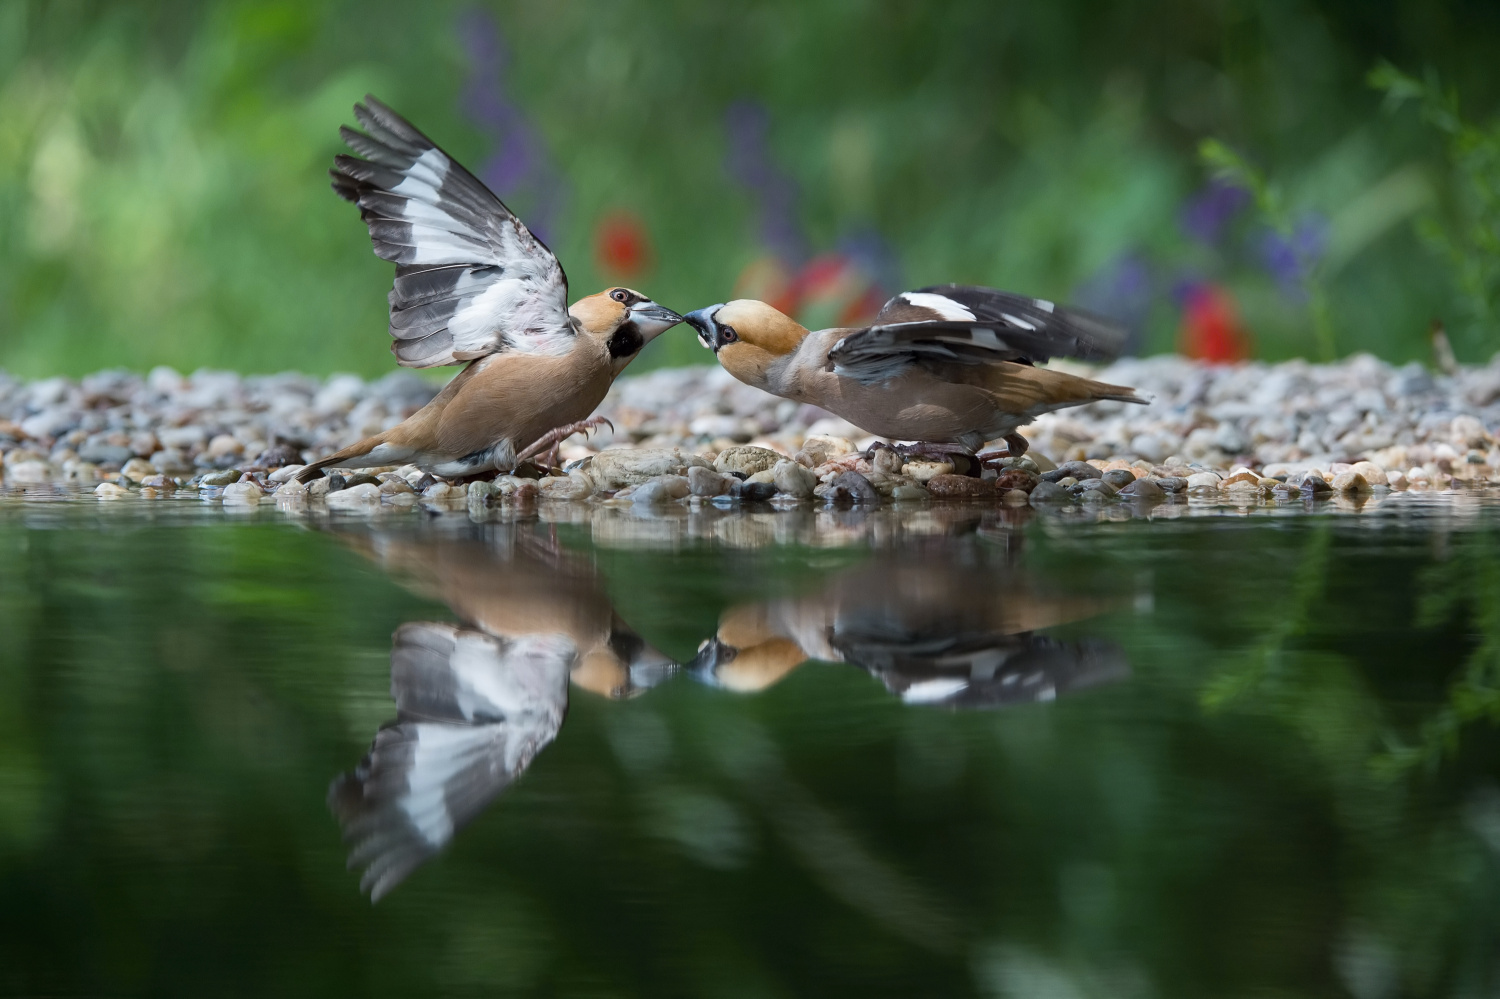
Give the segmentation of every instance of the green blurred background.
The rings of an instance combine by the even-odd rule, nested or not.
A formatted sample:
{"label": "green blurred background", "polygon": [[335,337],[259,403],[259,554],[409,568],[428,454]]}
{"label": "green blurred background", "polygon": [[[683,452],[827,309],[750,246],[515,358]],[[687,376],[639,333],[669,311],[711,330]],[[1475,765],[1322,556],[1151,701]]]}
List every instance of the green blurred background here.
{"label": "green blurred background", "polygon": [[[1428,323],[1443,320],[1461,360],[1486,360],[1500,345],[1495,317],[1500,288],[1499,6],[1484,2],[1263,0],[1015,3],[890,0],[705,4],[674,0],[410,4],[214,2],[133,4],[0,0],[0,367],[31,378],[110,366],[380,372],[392,369],[383,326],[390,266],[374,258],[355,211],[329,193],[325,173],[353,103],[369,90],[396,107],[487,180],[560,253],[577,297],[612,282],[631,283],[680,311],[749,293],[781,301],[811,323],[854,318],[887,292],[939,281],[976,282],[1086,303],[1131,325],[1137,350],[1277,358],[1369,350],[1395,361],[1430,358]],[[653,346],[644,364],[706,362],[691,337],[677,332]],[[1386,61],[1413,77],[1383,76],[1385,95],[1370,76]]]}

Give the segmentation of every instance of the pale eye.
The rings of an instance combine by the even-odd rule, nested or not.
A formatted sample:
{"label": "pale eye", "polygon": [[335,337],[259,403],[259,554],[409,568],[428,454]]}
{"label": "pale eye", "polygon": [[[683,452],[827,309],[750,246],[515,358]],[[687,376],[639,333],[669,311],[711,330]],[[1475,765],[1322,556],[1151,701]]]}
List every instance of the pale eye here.
{"label": "pale eye", "polygon": [[738,340],[738,335],[734,328],[724,324],[720,324],[721,338],[722,342],[733,342]]}
{"label": "pale eye", "polygon": [[629,293],[622,289],[617,289],[612,292],[611,293],[610,297],[617,302],[624,303],[629,299]]}

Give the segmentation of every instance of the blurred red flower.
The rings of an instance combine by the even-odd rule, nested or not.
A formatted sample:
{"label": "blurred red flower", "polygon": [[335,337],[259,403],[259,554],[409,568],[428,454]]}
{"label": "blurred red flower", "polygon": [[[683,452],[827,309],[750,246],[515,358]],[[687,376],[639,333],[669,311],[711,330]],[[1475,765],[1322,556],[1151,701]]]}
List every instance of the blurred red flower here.
{"label": "blurred red flower", "polygon": [[1241,322],[1233,296],[1226,288],[1209,283],[1201,283],[1188,288],[1183,296],[1183,317],[1179,337],[1179,348],[1186,356],[1215,363],[1227,363],[1246,359],[1250,353],[1250,335]]}
{"label": "blurred red flower", "polygon": [[595,255],[599,268],[612,278],[631,279],[642,275],[651,267],[654,257],[649,237],[644,224],[635,214],[625,211],[617,211],[605,216],[595,229]]}

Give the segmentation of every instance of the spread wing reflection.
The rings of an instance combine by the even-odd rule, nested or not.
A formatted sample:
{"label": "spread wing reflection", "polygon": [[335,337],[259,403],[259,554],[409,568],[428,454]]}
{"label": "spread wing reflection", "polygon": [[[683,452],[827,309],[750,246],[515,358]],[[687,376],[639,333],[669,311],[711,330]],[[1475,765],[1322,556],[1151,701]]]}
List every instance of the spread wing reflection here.
{"label": "spread wing reflection", "polygon": [[613,698],[632,696],[670,676],[676,664],[648,645],[615,614],[591,565],[516,529],[478,529],[451,537],[350,534],[340,536],[420,591],[444,601],[464,623],[408,622],[395,631],[391,659],[391,690],[398,716],[379,730],[367,755],[355,769],[334,780],[328,799],[344,830],[351,867],[364,867],[360,885],[377,901],[439,850],[523,774],[538,753],[556,737],[567,711],[570,682]]}
{"label": "spread wing reflection", "polygon": [[808,596],[733,607],[722,616],[716,636],[704,644],[688,668],[701,679],[732,690],[751,691],[767,688],[809,659],[848,663],[866,669],[906,702],[973,708],[1051,699],[1073,690],[1121,679],[1129,673],[1128,663],[1116,645],[1088,641],[1069,643],[1034,633],[1038,630],[1085,619],[1121,605],[1118,599],[1048,592],[1023,573],[982,567],[964,567],[936,561],[915,563],[880,560],[834,577],[821,591]]}

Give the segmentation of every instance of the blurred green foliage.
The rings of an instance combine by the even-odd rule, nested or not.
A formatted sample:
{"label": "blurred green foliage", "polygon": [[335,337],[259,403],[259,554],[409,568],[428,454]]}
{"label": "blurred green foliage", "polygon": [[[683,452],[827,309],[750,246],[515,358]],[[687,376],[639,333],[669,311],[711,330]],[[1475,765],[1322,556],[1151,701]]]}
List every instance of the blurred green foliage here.
{"label": "blurred green foliage", "polygon": [[[1278,183],[1288,213],[1327,221],[1318,274],[1335,351],[1371,350],[1395,360],[1425,357],[1428,320],[1465,314],[1454,344],[1463,359],[1486,358],[1500,342],[1493,317],[1471,320],[1475,268],[1493,275],[1493,248],[1467,229],[1456,258],[1425,255],[1409,221],[1460,188],[1443,141],[1412,115],[1383,116],[1364,76],[1382,58],[1413,70],[1432,65],[1464,100],[1465,121],[1492,121],[1500,92],[1491,64],[1500,45],[1500,11],[1479,0],[1193,2],[998,4],[984,0],[759,0],[725,5],[666,0],[488,3],[486,22],[461,3],[353,2],[0,0],[0,365],[30,377],[110,366],[385,372],[384,296],[391,268],[373,257],[355,212],[328,192],[324,176],[351,104],[369,90],[390,102],[472,167],[496,154],[497,139],[463,105],[474,74],[474,32],[492,34],[504,57],[488,86],[526,117],[547,177],[499,193],[526,219],[542,214],[578,296],[614,280],[594,260],[599,222],[623,210],[644,221],[656,264],[630,281],[680,311],[725,299],[748,264],[762,255],[754,199],[726,170],[726,108],[746,100],[765,110],[771,158],[795,184],[795,218],[811,253],[833,250],[849,235],[874,232],[893,256],[902,286],[965,280],[1071,299],[1126,313],[1148,351],[1175,345],[1180,286],[1206,280],[1231,288],[1264,357],[1315,352],[1308,302],[1279,284],[1259,256],[1264,221],[1246,217],[1212,244],[1186,233],[1179,217],[1208,178],[1195,153],[1202,139],[1219,138]],[[645,363],[706,361],[688,334],[677,332],[654,345]]]}

